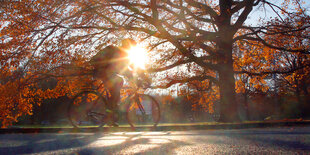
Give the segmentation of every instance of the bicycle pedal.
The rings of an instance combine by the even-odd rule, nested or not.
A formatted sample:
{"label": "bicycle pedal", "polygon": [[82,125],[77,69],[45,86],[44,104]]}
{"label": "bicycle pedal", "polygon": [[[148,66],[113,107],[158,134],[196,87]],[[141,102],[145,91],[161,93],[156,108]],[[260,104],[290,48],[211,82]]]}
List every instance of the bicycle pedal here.
{"label": "bicycle pedal", "polygon": [[106,124],[108,124],[108,126],[116,127],[119,127],[118,123],[114,122],[110,122]]}

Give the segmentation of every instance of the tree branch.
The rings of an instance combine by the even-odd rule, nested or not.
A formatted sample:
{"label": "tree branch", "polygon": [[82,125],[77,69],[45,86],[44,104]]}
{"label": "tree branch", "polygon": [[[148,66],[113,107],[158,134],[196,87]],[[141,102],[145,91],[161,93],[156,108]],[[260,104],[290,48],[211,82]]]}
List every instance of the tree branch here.
{"label": "tree branch", "polygon": [[192,77],[179,80],[173,80],[166,84],[162,86],[155,86],[151,88],[155,89],[158,88],[165,89],[170,87],[175,84],[180,83],[186,83],[192,81],[202,81],[207,79],[212,81],[214,83],[218,85],[218,80],[215,78],[211,76],[203,75],[201,76],[196,76]]}
{"label": "tree branch", "polygon": [[234,71],[235,74],[246,74],[250,76],[258,76],[270,74],[289,74],[301,69],[303,69],[307,67],[310,67],[310,64],[305,64],[305,65],[293,68],[286,70],[282,70],[268,71],[256,72],[244,71],[246,70],[238,71]]}
{"label": "tree branch", "polygon": [[284,51],[296,53],[310,54],[310,51],[306,49],[299,49],[293,50],[295,49],[289,49],[281,47],[275,46],[271,44],[268,43],[257,35],[257,38],[245,36],[239,38],[238,40],[242,40],[243,39],[255,41],[259,42],[268,47],[274,49]]}
{"label": "tree branch", "polygon": [[237,20],[234,25],[235,30],[236,29],[240,28],[247,18],[250,12],[252,11],[254,3],[254,0],[246,0],[245,8]]}
{"label": "tree branch", "polygon": [[185,0],[188,4],[189,5],[193,7],[202,9],[213,18],[215,19],[219,16],[218,15],[211,7],[207,5],[196,1],[190,0]]}

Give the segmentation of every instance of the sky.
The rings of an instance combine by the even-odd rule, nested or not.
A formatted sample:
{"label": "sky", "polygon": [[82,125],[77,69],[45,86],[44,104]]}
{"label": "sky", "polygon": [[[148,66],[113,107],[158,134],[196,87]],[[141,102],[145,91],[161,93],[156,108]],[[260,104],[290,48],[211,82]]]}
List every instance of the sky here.
{"label": "sky", "polygon": [[[278,15],[268,6],[266,6],[264,10],[260,8],[261,9],[255,8],[254,8],[252,12],[250,14],[248,18],[245,22],[246,25],[250,25],[255,26],[260,18],[266,20],[270,19],[270,17],[275,17]],[[310,0],[301,0],[300,4],[302,4],[302,7],[305,7],[307,11],[308,14],[310,14]],[[283,1],[284,0],[269,0],[270,2],[274,2],[276,4],[280,6]],[[288,7],[293,9],[294,6],[290,6]],[[280,10],[275,10],[278,11]]]}

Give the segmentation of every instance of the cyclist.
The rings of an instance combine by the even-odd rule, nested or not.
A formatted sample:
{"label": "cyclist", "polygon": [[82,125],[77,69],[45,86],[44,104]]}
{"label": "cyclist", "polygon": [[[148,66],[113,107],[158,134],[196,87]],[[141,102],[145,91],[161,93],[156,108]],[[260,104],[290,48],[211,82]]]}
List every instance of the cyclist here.
{"label": "cyclist", "polygon": [[104,85],[109,91],[111,95],[109,103],[110,108],[112,111],[108,117],[110,125],[118,126],[117,122],[117,118],[115,114],[118,112],[118,107],[117,103],[119,102],[120,98],[120,91],[123,85],[123,78],[119,75],[125,76],[129,78],[133,78],[133,72],[129,68],[130,63],[128,59],[128,53],[125,51],[138,44],[134,40],[130,39],[125,39],[120,43],[122,43],[120,47],[116,47],[111,45],[106,47],[99,52],[91,58],[90,62],[94,69],[94,77],[99,79],[103,81]]}

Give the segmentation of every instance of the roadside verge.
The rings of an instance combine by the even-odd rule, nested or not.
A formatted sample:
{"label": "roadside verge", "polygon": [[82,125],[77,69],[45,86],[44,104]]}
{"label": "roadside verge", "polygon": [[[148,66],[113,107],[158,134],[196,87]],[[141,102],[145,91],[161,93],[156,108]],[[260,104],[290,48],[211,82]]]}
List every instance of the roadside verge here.
{"label": "roadside verge", "polygon": [[144,131],[173,131],[196,130],[203,130],[226,129],[242,129],[257,128],[278,127],[282,127],[305,126],[310,126],[310,120],[305,120],[301,121],[273,121],[257,122],[235,123],[227,123],[205,124],[202,123],[198,124],[161,124],[155,128],[150,127],[148,126],[132,128],[130,127],[104,127],[99,129],[97,128],[85,128],[81,129],[69,128],[0,128],[0,134],[21,133],[71,133],[84,132],[88,133],[95,132],[121,132]]}

